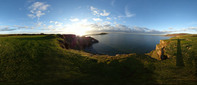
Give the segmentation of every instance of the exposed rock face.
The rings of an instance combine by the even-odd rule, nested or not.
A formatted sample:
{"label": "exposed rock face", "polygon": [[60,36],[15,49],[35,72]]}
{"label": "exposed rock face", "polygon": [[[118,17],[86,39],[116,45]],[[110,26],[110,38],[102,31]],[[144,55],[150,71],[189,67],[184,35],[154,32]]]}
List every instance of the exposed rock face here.
{"label": "exposed rock face", "polygon": [[160,39],[160,44],[158,44],[156,45],[156,49],[152,52],[151,57],[159,60],[163,60],[168,58],[168,56],[164,54],[165,50],[165,48],[170,42],[169,41],[161,40]]}
{"label": "exposed rock face", "polygon": [[81,37],[71,34],[65,34],[63,35],[59,35],[59,37],[60,37],[64,40],[59,40],[60,44],[60,45],[62,48],[71,49],[75,49],[80,50],[85,49],[85,48],[90,46],[95,43],[99,43],[97,42],[99,41],[91,37],[84,37],[86,36]]}

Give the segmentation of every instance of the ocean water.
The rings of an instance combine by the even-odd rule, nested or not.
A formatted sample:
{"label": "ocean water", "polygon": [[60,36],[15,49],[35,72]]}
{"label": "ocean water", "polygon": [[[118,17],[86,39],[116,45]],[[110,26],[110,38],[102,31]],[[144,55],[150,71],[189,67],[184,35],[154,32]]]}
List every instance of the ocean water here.
{"label": "ocean water", "polygon": [[108,33],[110,34],[102,35],[94,35],[90,37],[92,37],[100,41],[98,42],[100,43],[93,44],[92,47],[86,49],[87,52],[90,52],[96,54],[103,54],[112,55],[121,54],[136,53],[140,54],[144,53],[148,53],[156,48],[156,44],[159,44],[160,40],[169,39],[170,37],[155,35],[136,34],[126,33]]}

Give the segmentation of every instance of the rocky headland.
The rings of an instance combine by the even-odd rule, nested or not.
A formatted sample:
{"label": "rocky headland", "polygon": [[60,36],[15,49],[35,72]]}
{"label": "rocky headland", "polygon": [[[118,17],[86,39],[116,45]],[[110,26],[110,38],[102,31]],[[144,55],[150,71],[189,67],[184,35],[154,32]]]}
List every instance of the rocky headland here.
{"label": "rocky headland", "polygon": [[60,35],[58,36],[62,39],[60,40],[59,41],[60,45],[62,48],[71,49],[82,50],[86,48],[86,47],[90,47],[91,46],[95,43],[98,43],[99,41],[91,37],[82,36],[78,36],[71,34],[62,34],[64,35]]}
{"label": "rocky headland", "polygon": [[155,51],[154,49],[150,54],[151,57],[156,59],[159,60],[164,60],[168,58],[169,58],[169,56],[165,54],[166,49],[165,49],[170,43],[170,41],[164,40],[160,40],[160,43],[156,45]]}

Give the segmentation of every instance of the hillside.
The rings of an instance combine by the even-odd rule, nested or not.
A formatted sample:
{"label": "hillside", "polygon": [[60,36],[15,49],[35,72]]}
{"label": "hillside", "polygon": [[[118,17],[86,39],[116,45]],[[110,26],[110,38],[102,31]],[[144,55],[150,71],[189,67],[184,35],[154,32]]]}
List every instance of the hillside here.
{"label": "hillside", "polygon": [[95,55],[80,51],[69,49],[64,49],[60,46],[59,42],[60,38],[56,35],[17,35],[15,36],[0,36],[0,84],[3,85],[19,85],[24,84],[47,85],[66,85],[64,84],[73,85],[79,85],[83,84],[90,85],[108,85],[115,84],[113,85],[132,84],[196,84],[197,80],[197,66],[196,62],[197,62],[195,55],[197,46],[197,39],[196,35],[192,35],[178,36],[178,38],[185,39],[181,41],[182,58],[184,65],[182,66],[177,66],[177,62],[176,45],[176,37],[169,40],[171,43],[166,46],[164,54],[170,56],[168,59],[160,61],[152,58],[148,55],[142,54],[143,55],[131,54],[126,54],[114,56],[102,55]]}
{"label": "hillside", "polygon": [[[161,49],[163,46],[163,55],[166,56],[167,59],[163,60],[160,62],[155,62],[154,64],[156,68],[155,71],[155,73],[157,73],[159,77],[158,81],[162,83],[163,84],[194,84],[196,83],[193,83],[197,81],[197,59],[196,55],[197,49],[197,36],[195,35],[180,35],[178,36],[170,38],[172,39],[166,40],[161,40],[159,45],[158,43],[156,50],[152,51],[149,55],[151,55],[154,59],[155,57],[155,53],[159,52],[158,48],[159,49]],[[158,57],[155,58],[158,59]]]}
{"label": "hillside", "polygon": [[164,36],[177,36],[186,35],[190,35],[187,33],[179,33],[175,34],[168,34]]}

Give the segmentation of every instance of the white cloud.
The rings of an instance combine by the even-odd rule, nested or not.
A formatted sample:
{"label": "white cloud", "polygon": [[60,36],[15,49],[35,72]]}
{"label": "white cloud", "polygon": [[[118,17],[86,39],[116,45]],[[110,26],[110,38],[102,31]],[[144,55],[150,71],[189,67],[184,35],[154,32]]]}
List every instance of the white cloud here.
{"label": "white cloud", "polygon": [[96,31],[97,33],[97,31],[102,32],[124,32],[139,33],[152,33],[156,34],[167,33],[165,32],[156,30],[145,28],[147,27],[136,27],[138,26],[129,27],[125,25],[119,24],[112,25],[108,24],[102,24],[99,23],[95,24],[91,24],[91,28],[94,28],[90,31],[94,31],[92,32]]}
{"label": "white cloud", "polygon": [[29,8],[31,9],[31,12],[33,12],[37,10],[39,10],[43,11],[47,10],[47,8],[51,5],[46,4],[42,2],[37,2],[33,3]]}
{"label": "white cloud", "polygon": [[9,26],[12,27],[16,27],[18,29],[27,29],[31,27],[27,26],[23,26],[15,25],[13,26]]}
{"label": "white cloud", "polygon": [[92,20],[97,21],[102,21],[102,19],[98,18],[92,18]]}
{"label": "white cloud", "polygon": [[33,18],[37,17],[33,14],[29,14],[26,16]]}
{"label": "white cloud", "polygon": [[190,27],[186,29],[191,30],[197,31],[197,27]]}
{"label": "white cloud", "polygon": [[58,22],[56,20],[55,25],[60,27],[61,26],[64,24],[60,22]]}
{"label": "white cloud", "polygon": [[128,32],[132,29],[128,27],[128,26],[120,24],[116,24],[115,26],[116,30],[121,31],[128,31]]}
{"label": "white cloud", "polygon": [[17,29],[11,29],[10,26],[0,26],[0,31],[12,31]]}
{"label": "white cloud", "polygon": [[60,23],[56,21],[53,23],[57,24]]}
{"label": "white cloud", "polygon": [[125,6],[125,15],[123,16],[118,16],[118,18],[126,17],[129,18],[135,16],[135,14],[130,13],[130,12],[127,6]]}
{"label": "white cloud", "polygon": [[92,6],[90,6],[90,10],[93,11],[98,9],[96,8],[95,8]]}
{"label": "white cloud", "polygon": [[51,21],[48,23],[53,23],[55,21]]}
{"label": "white cloud", "polygon": [[106,21],[102,24],[111,24],[111,22],[107,21]]}
{"label": "white cloud", "polygon": [[68,20],[72,21],[70,22],[76,22],[80,20],[77,18],[72,18]]}
{"label": "white cloud", "polygon": [[92,6],[90,6],[90,10],[91,10],[93,15],[102,16],[109,16],[110,14],[110,12],[108,12],[105,10],[100,10]]}
{"label": "white cloud", "polygon": [[37,2],[33,3],[30,7],[29,5],[30,14],[26,15],[32,18],[36,18],[37,16],[38,20],[41,16],[45,15],[44,11],[46,11],[50,5],[42,2]]}
{"label": "white cloud", "polygon": [[24,26],[14,25],[12,26],[0,26],[0,31],[12,31],[22,29],[29,29],[34,27]]}
{"label": "white cloud", "polygon": [[41,22],[37,22],[36,25],[36,27],[40,27],[44,24]]}
{"label": "white cloud", "polygon": [[[74,22],[71,24],[66,24],[56,21],[51,21],[47,23],[51,23],[52,24],[48,25],[43,24],[45,23],[39,22],[32,27],[26,26],[17,26],[19,25],[11,26],[0,26],[0,31],[12,31],[22,29],[29,29],[35,27],[40,29],[34,29],[37,30],[41,30],[39,32],[42,30],[45,30],[45,33],[68,33],[81,34],[81,32],[84,33],[88,31],[89,32],[125,32],[142,33],[163,33],[165,32],[149,29],[145,27],[136,27],[138,26],[131,27],[125,26],[127,25],[117,24],[111,25],[111,22],[105,21],[107,22],[102,22],[94,23],[94,24],[90,22],[89,23],[87,19],[83,19],[78,22]],[[197,28],[193,27],[187,29],[193,29],[191,30],[197,29]],[[28,33],[36,33],[34,32],[28,31]]]}
{"label": "white cloud", "polygon": [[136,32],[149,32],[151,30],[145,27],[143,27],[133,26],[133,30],[131,31]]}
{"label": "white cloud", "polygon": [[136,15],[131,13],[130,13],[127,6],[126,5],[125,10],[126,17],[132,17]]}
{"label": "white cloud", "polygon": [[92,11],[93,15],[99,15],[99,10],[98,9],[93,7],[94,6],[90,6],[90,10]]}
{"label": "white cloud", "polygon": [[40,11],[36,11],[36,13],[35,13],[38,18],[39,18],[43,15],[44,15],[46,14]]}
{"label": "white cloud", "polygon": [[108,12],[105,11],[107,10],[103,10],[103,13],[100,13],[101,16],[109,16],[110,13]]}
{"label": "white cloud", "polygon": [[48,28],[48,29],[52,29],[54,26],[53,25],[49,25]]}
{"label": "white cloud", "polygon": [[116,17],[112,18],[116,20],[118,18]]}
{"label": "white cloud", "polygon": [[172,28],[167,28],[170,29],[170,32],[175,33],[197,33],[197,27],[193,27],[183,28],[176,29],[178,28],[174,28],[170,27]]}
{"label": "white cloud", "polygon": [[81,22],[88,22],[88,19],[82,19]]}
{"label": "white cloud", "polygon": [[[63,26],[63,23],[56,21],[50,21],[48,22],[54,25],[54,26],[58,26],[59,27]],[[52,26],[51,24],[50,29]]]}
{"label": "white cloud", "polygon": [[97,24],[92,24],[91,27],[92,28],[94,29],[91,31],[104,31],[117,32],[126,32],[126,31],[130,32],[131,29],[128,27],[124,25],[118,24],[117,24],[114,26],[113,26],[109,24],[103,24],[105,25]]}
{"label": "white cloud", "polygon": [[111,20],[111,18],[109,17],[106,18],[107,20]]}

